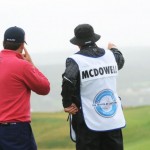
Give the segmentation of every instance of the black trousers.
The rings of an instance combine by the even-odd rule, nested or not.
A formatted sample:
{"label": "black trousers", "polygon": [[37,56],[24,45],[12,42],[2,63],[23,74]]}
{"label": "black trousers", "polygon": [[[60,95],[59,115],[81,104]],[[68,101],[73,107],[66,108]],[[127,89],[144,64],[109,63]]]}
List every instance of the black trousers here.
{"label": "black trousers", "polygon": [[93,131],[88,128],[87,127],[84,122],[83,117],[80,113],[74,117],[73,118],[73,127],[76,133],[76,150],[123,150],[123,138],[121,129],[114,130],[110,131],[101,132]]}
{"label": "black trousers", "polygon": [[0,150],[37,150],[37,147],[35,141],[30,124],[31,123],[21,123],[20,121],[20,123],[4,125],[0,125]]}

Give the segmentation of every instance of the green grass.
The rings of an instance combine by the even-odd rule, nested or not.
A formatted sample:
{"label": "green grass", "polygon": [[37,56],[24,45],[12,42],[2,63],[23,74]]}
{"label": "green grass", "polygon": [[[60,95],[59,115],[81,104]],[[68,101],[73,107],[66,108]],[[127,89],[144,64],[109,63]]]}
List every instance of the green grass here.
{"label": "green grass", "polygon": [[[38,150],[75,150],[75,144],[70,140],[69,131],[69,123],[65,120],[67,120],[67,114],[63,112],[58,112],[60,113],[32,113],[32,126],[35,138],[38,146]],[[123,129],[124,143],[125,150],[149,150],[150,144],[150,106],[144,107],[128,108],[124,109],[127,124],[126,128]]]}
{"label": "green grass", "polygon": [[60,148],[67,149],[68,147],[68,150],[74,147],[74,142],[73,144],[70,140],[69,133],[69,125],[67,121],[67,114],[63,112],[59,113],[33,113],[32,116],[32,126],[34,133],[36,141],[38,145],[39,150],[52,150],[57,149],[55,150],[60,150]]}
{"label": "green grass", "polygon": [[140,107],[127,109],[124,111],[125,113],[127,124],[126,128],[123,130],[124,140],[125,150],[149,150],[150,148],[150,106],[146,106],[148,107]]}

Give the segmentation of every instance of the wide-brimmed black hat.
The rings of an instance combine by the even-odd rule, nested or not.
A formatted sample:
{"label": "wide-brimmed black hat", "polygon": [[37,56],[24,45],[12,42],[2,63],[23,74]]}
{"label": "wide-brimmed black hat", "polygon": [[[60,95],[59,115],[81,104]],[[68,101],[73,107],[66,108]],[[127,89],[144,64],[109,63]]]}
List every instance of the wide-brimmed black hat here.
{"label": "wide-brimmed black hat", "polygon": [[75,36],[69,41],[73,44],[78,45],[80,46],[85,45],[89,43],[94,43],[99,40],[101,36],[95,33],[94,34],[94,30],[92,26],[88,24],[82,24],[78,25],[74,30],[74,32]]}

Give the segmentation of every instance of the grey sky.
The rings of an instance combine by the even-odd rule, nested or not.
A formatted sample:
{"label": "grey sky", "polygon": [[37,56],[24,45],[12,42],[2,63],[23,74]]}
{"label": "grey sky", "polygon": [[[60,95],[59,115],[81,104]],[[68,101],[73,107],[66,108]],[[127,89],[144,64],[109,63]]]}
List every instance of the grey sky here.
{"label": "grey sky", "polygon": [[[69,49],[74,49],[74,46],[69,43],[69,39],[73,37],[73,31],[75,27],[79,24],[83,23],[87,23],[91,24],[94,28],[96,33],[101,35],[101,39],[98,43],[98,45],[106,46],[109,41],[113,42],[120,47],[127,46],[150,46],[150,4],[149,0],[0,0],[0,40],[2,44],[4,31],[9,27],[13,26],[17,26],[21,27],[25,30],[26,34],[26,40],[28,44],[28,48],[33,52],[44,52],[56,50]],[[0,48],[3,48],[1,43]]]}

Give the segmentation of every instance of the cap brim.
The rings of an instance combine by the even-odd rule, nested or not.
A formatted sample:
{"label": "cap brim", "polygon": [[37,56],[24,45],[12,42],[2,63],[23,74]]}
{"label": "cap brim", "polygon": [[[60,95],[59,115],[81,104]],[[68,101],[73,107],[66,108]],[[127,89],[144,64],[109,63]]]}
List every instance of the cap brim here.
{"label": "cap brim", "polygon": [[24,42],[27,46],[27,42],[25,41]]}

